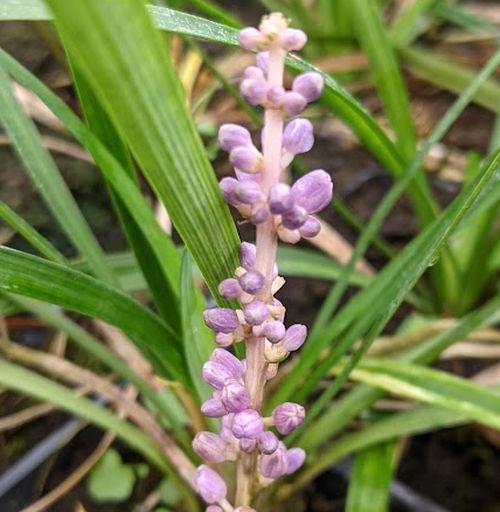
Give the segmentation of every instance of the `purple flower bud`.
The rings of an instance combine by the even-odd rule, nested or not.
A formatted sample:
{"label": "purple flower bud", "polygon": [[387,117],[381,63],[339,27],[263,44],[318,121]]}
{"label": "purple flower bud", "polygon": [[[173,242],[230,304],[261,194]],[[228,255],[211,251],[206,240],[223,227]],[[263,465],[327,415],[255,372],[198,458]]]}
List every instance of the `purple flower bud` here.
{"label": "purple flower bud", "polygon": [[290,230],[285,228],[281,228],[280,230],[279,228],[278,234],[279,238],[284,242],[291,244],[295,244],[299,242],[301,238],[300,232],[297,230]]}
{"label": "purple flower bud", "polygon": [[238,317],[235,311],[229,308],[212,308],[204,311],[203,315],[206,325],[216,332],[231,333],[239,327],[239,322]]}
{"label": "purple flower bud", "polygon": [[261,416],[255,409],[248,409],[246,410],[235,414],[232,425],[232,431],[235,437],[242,439],[242,438],[257,439],[264,430],[264,424]]}
{"label": "purple flower bud", "polygon": [[221,422],[219,434],[224,440],[228,442],[234,440],[234,436],[232,432],[232,426],[234,417],[234,413],[229,413],[221,418]]}
{"label": "purple flower bud", "polygon": [[223,512],[223,509],[217,505],[209,505],[205,510],[205,512]]}
{"label": "purple flower bud", "polygon": [[219,186],[225,200],[230,204],[236,207],[239,203],[235,195],[235,191],[239,184],[238,180],[232,177],[225,177],[219,182]]}
{"label": "purple flower bud", "polygon": [[286,473],[287,469],[287,463],[286,450],[280,445],[272,454],[268,455],[262,455],[260,459],[260,471],[263,476],[269,478],[274,479],[278,478],[282,476]]}
{"label": "purple flower bud", "polygon": [[290,402],[286,402],[274,408],[272,415],[275,426],[279,433],[283,435],[287,435],[299,426],[305,418],[305,410],[301,405]]}
{"label": "purple flower bud", "polygon": [[212,398],[207,400],[203,403],[201,407],[201,411],[203,415],[212,418],[217,418],[225,416],[227,412],[220,399],[218,398]]}
{"label": "purple flower bud", "polygon": [[306,221],[299,229],[301,235],[306,238],[313,238],[318,235],[321,230],[321,225],[319,221],[313,217],[309,216]]}
{"label": "purple flower bud", "polygon": [[328,205],[331,200],[333,187],[331,177],[323,170],[315,170],[298,179],[292,187],[291,192],[293,198],[295,202],[306,210],[310,214],[318,212]]}
{"label": "purple flower bud", "polygon": [[246,387],[236,380],[227,380],[222,391],[221,399],[226,409],[230,412],[240,412],[249,408],[250,404],[250,396]]}
{"label": "purple flower bud", "polygon": [[247,293],[254,295],[258,293],[262,288],[264,286],[265,280],[264,276],[259,272],[254,270],[250,270],[241,276],[239,280],[239,283],[242,289]]}
{"label": "purple flower bud", "polygon": [[256,63],[259,68],[265,73],[267,74],[268,70],[269,62],[269,53],[270,52],[266,51],[264,52],[260,52],[256,54]]}
{"label": "purple flower bud", "polygon": [[301,94],[291,91],[293,92],[287,92],[284,97],[282,103],[284,109],[287,115],[294,116],[298,115],[303,111],[307,104],[306,100]]}
{"label": "purple flower bud", "polygon": [[259,325],[269,318],[269,310],[267,306],[263,301],[255,300],[245,306],[243,311],[246,322],[250,325],[254,326]]}
{"label": "purple flower bud", "polygon": [[258,202],[262,199],[262,192],[259,184],[251,181],[247,181],[239,184],[235,191],[235,196],[238,201],[244,204],[252,205]]}
{"label": "purple flower bud", "polygon": [[292,86],[292,90],[305,98],[308,103],[315,101],[321,96],[323,90],[324,82],[323,77],[319,74],[315,72],[307,72],[296,77],[293,82]]}
{"label": "purple flower bud", "polygon": [[255,449],[257,445],[257,443],[256,439],[250,439],[244,438],[239,441],[239,446],[240,450],[247,454],[252,453]]}
{"label": "purple flower bud", "polygon": [[224,280],[219,284],[218,288],[219,294],[223,297],[227,299],[233,299],[238,297],[241,292],[241,288],[237,279],[229,278]]}
{"label": "purple flower bud", "polygon": [[216,343],[221,347],[228,347],[233,344],[235,340],[233,334],[229,333],[228,334],[220,332],[216,334],[215,339]]}
{"label": "purple flower bud", "polygon": [[265,80],[265,77],[264,72],[260,67],[252,66],[248,66],[248,67],[244,69],[242,76],[243,76],[243,79],[251,78],[252,79]]}
{"label": "purple flower bud", "polygon": [[232,375],[231,369],[220,363],[213,361],[208,361],[203,365],[202,372],[203,378],[208,384],[217,389],[222,389],[227,379],[233,378],[233,373]]}
{"label": "purple flower bud", "polygon": [[271,187],[269,191],[268,202],[271,213],[276,214],[282,214],[291,208],[293,204],[290,187],[284,183],[277,183]]}
{"label": "purple flower bud", "polygon": [[283,149],[293,155],[307,152],[311,149],[314,143],[313,127],[310,121],[306,119],[300,118],[293,120],[286,125],[283,135]]}
{"label": "purple flower bud", "polygon": [[267,84],[264,80],[252,79],[244,79],[240,84],[240,91],[242,95],[250,104],[255,106],[260,104],[264,102],[266,98],[267,94]]}
{"label": "purple flower bud", "polygon": [[210,357],[210,361],[218,363],[222,365],[227,368],[232,376],[237,379],[243,376],[244,372],[244,367],[242,361],[228,351],[220,348],[215,348]]}
{"label": "purple flower bud", "polygon": [[252,142],[250,132],[245,128],[236,124],[223,124],[219,129],[218,136],[219,146],[225,151],[229,152],[238,147],[252,146]]}
{"label": "purple flower bud", "polygon": [[282,86],[276,85],[274,85],[268,89],[267,96],[267,100],[271,103],[275,105],[280,105],[282,102],[285,96],[285,90]]}
{"label": "purple flower bud", "polygon": [[206,503],[217,503],[226,497],[227,493],[227,488],[226,484],[220,475],[216,471],[205,465],[198,466],[195,477],[196,490]]}
{"label": "purple flower bud", "polygon": [[288,449],[286,453],[287,467],[286,474],[291,474],[298,470],[301,467],[305,460],[306,455],[304,450],[295,446],[294,448]]}
{"label": "purple flower bud", "polygon": [[240,246],[239,257],[240,255],[240,261],[242,265],[246,270],[250,270],[254,267],[256,259],[256,246],[253,244],[247,242],[243,242]]}
{"label": "purple flower bud", "polygon": [[249,173],[253,173],[258,171],[261,160],[261,155],[259,151],[257,151],[255,147],[251,146],[240,146],[233,149],[230,153],[230,161],[233,166],[245,172]]}
{"label": "purple flower bud", "polygon": [[301,30],[297,29],[287,28],[280,35],[280,42],[283,48],[288,51],[298,51],[302,49],[305,45],[307,41],[307,37],[305,33]]}
{"label": "purple flower bud", "polygon": [[300,324],[294,324],[287,329],[284,337],[282,341],[284,347],[287,352],[291,352],[297,350],[302,346],[306,339],[307,335],[307,329],[304,325]]}
{"label": "purple flower bud", "polygon": [[277,317],[273,314],[279,321],[284,322],[285,316],[285,309],[282,303],[278,299],[274,298],[273,302],[273,306],[279,310],[280,310],[280,313],[278,317]]}
{"label": "purple flower bud", "polygon": [[306,209],[296,204],[294,204],[289,210],[285,211],[282,215],[282,223],[284,227],[291,230],[296,229],[303,225],[306,221],[308,217],[308,213]]}
{"label": "purple flower bud", "polygon": [[259,437],[258,441],[258,445],[260,452],[264,454],[269,455],[273,453],[278,449],[279,441],[277,437],[272,431],[267,431],[262,433]]}
{"label": "purple flower bud", "polygon": [[279,321],[272,321],[265,324],[264,329],[264,336],[272,343],[278,343],[285,335],[286,330],[284,324]]}
{"label": "purple flower bud", "polygon": [[197,434],[192,442],[192,446],[195,452],[202,458],[208,462],[217,463],[223,462],[226,457],[226,442],[219,436],[213,433],[204,431]]}
{"label": "purple flower bud", "polygon": [[260,42],[262,38],[260,31],[253,27],[248,27],[241,30],[238,35],[238,41],[240,46],[245,49],[252,51],[257,49]]}
{"label": "purple flower bud", "polygon": [[258,206],[252,210],[250,220],[253,224],[260,224],[267,221],[271,215],[269,209],[265,206]]}

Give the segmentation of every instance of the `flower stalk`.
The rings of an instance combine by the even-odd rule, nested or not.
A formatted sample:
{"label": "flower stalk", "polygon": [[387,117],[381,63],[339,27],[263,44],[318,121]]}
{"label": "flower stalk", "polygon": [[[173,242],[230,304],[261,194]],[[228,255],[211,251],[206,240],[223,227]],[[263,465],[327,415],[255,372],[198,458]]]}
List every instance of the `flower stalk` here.
{"label": "flower stalk", "polygon": [[[225,461],[236,461],[236,489],[234,497],[234,511],[249,512],[255,492],[283,476],[295,472],[305,461],[305,452],[299,448],[287,448],[279,438],[291,432],[302,423],[306,412],[300,404],[284,403],[275,408],[270,417],[262,418],[266,382],[276,376],[279,363],[304,343],[307,333],[306,327],[300,324],[285,327],[285,307],[274,296],[284,283],[278,272],[276,261],[278,239],[295,244],[302,238],[312,238],[318,234],[321,226],[313,214],[325,207],[331,201],[332,185],[329,175],[323,170],[313,171],[300,179],[291,187],[281,182],[282,171],[290,164],[295,155],[310,150],[314,141],[312,125],[307,119],[295,118],[310,103],[321,95],[323,84],[321,76],[314,73],[306,73],[295,78],[290,91],[284,88],[284,68],[287,51],[301,50],[307,39],[302,31],[289,28],[287,20],[277,12],[263,18],[259,28],[245,28],[239,34],[240,45],[247,50],[257,51],[256,64],[244,70],[240,91],[249,103],[264,107],[264,127],[261,134],[262,152],[254,145],[250,133],[244,127],[229,124],[221,126],[219,133],[220,147],[228,153],[237,177],[225,177],[219,185],[227,202],[238,210],[241,215],[256,226],[256,245],[245,242],[240,247],[240,265],[233,275],[220,283],[219,292],[225,298],[238,300],[241,309],[215,308],[204,312],[205,323],[216,332],[218,347],[203,368],[203,377],[214,389],[213,396],[202,405],[202,413],[209,417],[222,419],[219,434],[207,432],[198,433],[193,443],[194,450],[209,464],[219,464]],[[203,464],[198,469],[195,480],[199,494],[209,504],[207,512],[231,511],[226,483],[212,467]],[[246,360],[240,361],[228,350],[232,344],[245,342]]]}

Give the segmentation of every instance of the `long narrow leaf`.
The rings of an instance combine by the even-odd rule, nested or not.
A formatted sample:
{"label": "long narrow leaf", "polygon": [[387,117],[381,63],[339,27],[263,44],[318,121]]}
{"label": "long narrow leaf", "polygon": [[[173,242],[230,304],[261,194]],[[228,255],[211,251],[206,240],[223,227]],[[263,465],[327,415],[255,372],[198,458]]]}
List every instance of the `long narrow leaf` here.
{"label": "long narrow leaf", "polygon": [[361,361],[357,367],[350,374],[351,379],[378,387],[396,395],[449,409],[467,415],[470,419],[494,428],[500,428],[500,393],[483,388],[463,378],[455,376],[443,371],[419,366],[399,361],[366,358]]}
{"label": "long narrow leaf", "polygon": [[41,235],[24,219],[10,208],[7,204],[0,200],[0,218],[30,243],[33,247],[50,260],[61,263],[65,263],[66,259],[50,242]]}
{"label": "long narrow leaf", "polygon": [[362,450],[356,454],[353,469],[349,483],[346,508],[346,512],[386,512],[388,508],[390,485],[393,476],[395,453],[398,444],[393,441],[384,443]]}
{"label": "long narrow leaf", "polygon": [[[147,244],[154,256],[159,268],[158,274],[154,276],[158,283],[164,283],[162,304],[166,307],[170,306],[175,312],[177,300],[180,270],[180,259],[176,248],[172,241],[160,228],[149,206],[131,178],[127,172],[81,120],[52,92],[32,74],[6,53],[0,49],[0,64],[21,83],[35,92],[60,120],[89,151],[97,162],[105,178],[119,197],[123,205],[127,205],[129,215],[134,219],[135,226],[141,230],[143,243]],[[149,261],[149,249],[141,257]],[[174,321],[171,326],[176,330],[177,325]],[[150,271],[157,269],[155,264]],[[91,270],[86,266],[87,271]]]}
{"label": "long narrow leaf", "polygon": [[207,361],[212,351],[215,347],[213,336],[204,323],[202,314],[204,307],[202,303],[202,297],[198,294],[193,279],[193,273],[191,257],[186,250],[182,258],[180,291],[181,295],[181,309],[183,333],[183,349],[190,375],[196,389],[200,401],[204,401],[209,397],[210,389],[206,383],[201,377],[203,363]]}
{"label": "long narrow leaf", "polygon": [[[382,390],[362,385],[349,392],[329,407],[314,424],[309,427],[307,439],[303,436],[300,441],[309,448],[320,446],[330,437],[335,435],[363,410],[367,408],[385,394]],[[438,334],[432,337],[401,356],[401,361],[412,362],[419,364],[429,364],[437,358],[441,352],[456,342],[464,338],[476,329],[493,325],[500,320],[500,296],[497,296],[481,308],[462,318],[453,328]]]}
{"label": "long narrow leaf", "polygon": [[52,212],[70,240],[83,256],[91,262],[90,271],[108,283],[116,283],[115,277],[107,266],[101,249],[58,170],[52,158],[41,142],[41,138],[34,124],[26,115],[13,95],[8,77],[4,70],[0,68],[0,121],[10,136],[21,160],[48,207]]}
{"label": "long narrow leaf", "polygon": [[112,371],[135,386],[140,393],[148,400],[155,410],[168,424],[185,447],[190,447],[190,441],[184,426],[163,399],[162,395],[153,389],[127,364],[101,342],[74,322],[51,306],[42,302],[24,297],[10,295],[9,297],[21,306],[25,310],[30,311],[49,324],[68,335],[70,339]]}
{"label": "long narrow leaf", "polygon": [[87,275],[68,268],[19,251],[3,247],[0,251],[0,289],[10,292],[59,305],[64,308],[101,319],[122,329],[134,342],[160,373],[169,375],[189,383],[178,347],[180,342],[164,322],[144,307],[123,293],[106,285]]}
{"label": "long narrow leaf", "polygon": [[154,29],[150,18],[142,3],[131,0],[116,2],[109,0],[92,0],[70,4],[64,0],[48,0],[65,43],[79,68],[122,134],[153,189],[166,206],[177,230],[195,259],[214,296],[218,296],[217,285],[223,278],[232,273],[237,264],[238,237],[227,206],[222,198],[203,146],[187,109],[184,94],[160,35]]}
{"label": "long narrow leaf", "polygon": [[[123,199],[110,185],[109,189],[114,206],[131,247],[138,261],[140,268],[146,279],[153,298],[159,311],[169,324],[180,331],[180,320],[177,289],[171,285],[171,281],[165,274],[165,267],[161,260],[165,260],[165,255],[160,256],[153,246],[155,239],[147,237],[129,209],[127,199]],[[136,181],[135,172],[126,146],[112,122],[86,81],[76,66],[72,66],[74,82],[86,121],[92,131],[107,148],[127,173],[132,180]],[[174,275],[174,280],[178,272],[178,261],[170,259],[170,270]],[[96,162],[100,163],[98,154]]]}

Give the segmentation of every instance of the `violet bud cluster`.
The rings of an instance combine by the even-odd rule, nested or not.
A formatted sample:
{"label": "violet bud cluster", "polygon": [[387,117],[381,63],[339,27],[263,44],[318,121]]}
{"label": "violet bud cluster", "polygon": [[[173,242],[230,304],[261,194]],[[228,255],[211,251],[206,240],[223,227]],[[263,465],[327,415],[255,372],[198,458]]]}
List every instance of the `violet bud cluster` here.
{"label": "violet bud cluster", "polygon": [[[257,254],[262,248],[244,241],[240,247],[240,266],[218,286],[220,296],[239,304],[237,309],[218,307],[206,310],[203,315],[206,325],[214,331],[217,347],[203,366],[202,377],[212,388],[212,396],[201,405],[202,414],[210,418],[220,418],[220,432],[199,432],[193,441],[193,449],[204,461],[211,465],[229,461],[238,461],[247,456],[256,457],[259,483],[264,485],[298,470],[305,460],[305,452],[300,448],[287,448],[279,436],[286,436],[302,424],[306,410],[299,404],[288,402],[278,405],[267,418],[263,418],[259,404],[250,385],[251,364],[237,358],[230,350],[232,345],[242,342],[263,345],[263,380],[275,378],[280,363],[292,352],[298,350],[306,340],[307,328],[302,324],[285,325],[285,307],[273,296],[285,283],[272,259],[265,276],[259,269]],[[272,230],[275,244],[276,236],[289,243],[316,236],[322,227],[314,215],[328,205],[332,196],[332,178],[323,170],[315,170],[303,176],[292,185],[267,179],[268,167],[265,150],[259,150],[247,129],[235,124],[224,124],[219,131],[219,146],[229,154],[229,159],[235,170],[235,177],[224,177],[219,185],[226,201],[238,210],[241,216],[258,227],[264,223]],[[265,126],[261,135],[263,148],[266,136],[280,141],[276,160],[280,173],[288,166],[296,155],[310,151],[314,142],[312,123],[304,118],[295,118],[285,122],[286,117],[299,115],[307,105],[321,97],[324,79],[318,73],[305,73],[296,77],[289,90],[269,79],[270,61],[278,55],[282,65],[287,51],[301,50],[307,39],[302,31],[289,28],[288,23],[282,15],[275,13],[263,18],[259,28],[244,28],[239,35],[239,42],[243,48],[257,52],[255,66],[248,67],[243,74],[239,90],[249,103],[273,112],[282,120],[278,135]],[[206,511],[213,512],[223,508],[228,493],[226,483],[215,469],[203,464],[196,472],[196,486],[200,495],[210,505]]]}

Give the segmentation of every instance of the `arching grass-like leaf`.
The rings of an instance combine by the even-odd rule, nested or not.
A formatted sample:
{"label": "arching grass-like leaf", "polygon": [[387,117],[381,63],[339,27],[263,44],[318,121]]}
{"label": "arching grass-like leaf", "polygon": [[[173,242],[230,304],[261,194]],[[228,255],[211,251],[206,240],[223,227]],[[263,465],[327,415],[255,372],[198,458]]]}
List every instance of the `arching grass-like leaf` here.
{"label": "arching grass-like leaf", "polygon": [[118,327],[128,335],[161,374],[173,376],[185,383],[189,383],[184,364],[179,351],[180,341],[172,330],[158,317],[127,295],[85,274],[22,252],[3,247],[0,250],[0,289],[13,293],[55,304],[67,309],[98,318]]}
{"label": "arching grass-like leaf", "polygon": [[158,196],[165,205],[179,234],[195,259],[214,296],[218,296],[217,285],[223,278],[232,273],[237,264],[238,237],[234,223],[224,202],[200,138],[188,111],[182,88],[160,35],[154,28],[150,17],[142,3],[131,0],[116,2],[109,0],[90,0],[79,4],[56,0],[48,0],[48,4],[55,15],[56,24],[74,61],[127,143],[141,170]]}
{"label": "arching grass-like leaf", "polygon": [[382,443],[360,451],[355,456],[354,465],[349,483],[346,508],[346,512],[385,512],[388,506],[390,486],[395,466],[395,455],[397,444],[394,441],[390,442]]}
{"label": "arching grass-like leaf", "polygon": [[33,122],[26,115],[12,93],[10,82],[5,70],[0,67],[0,121],[11,138],[14,146],[39,193],[72,243],[84,257],[90,261],[90,272],[109,283],[116,283],[116,280],[106,263],[103,252],[88,225],[48,151],[43,145],[39,134]]}

